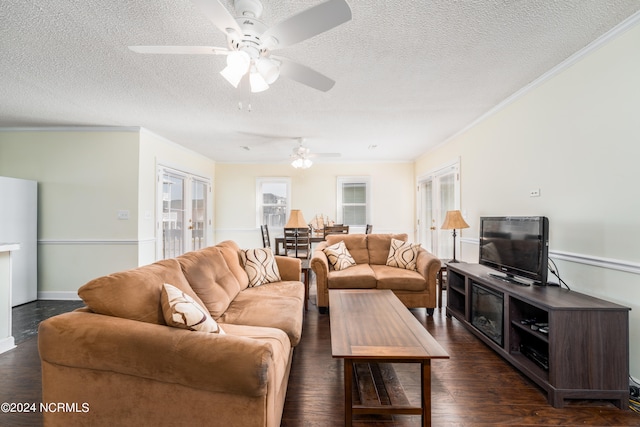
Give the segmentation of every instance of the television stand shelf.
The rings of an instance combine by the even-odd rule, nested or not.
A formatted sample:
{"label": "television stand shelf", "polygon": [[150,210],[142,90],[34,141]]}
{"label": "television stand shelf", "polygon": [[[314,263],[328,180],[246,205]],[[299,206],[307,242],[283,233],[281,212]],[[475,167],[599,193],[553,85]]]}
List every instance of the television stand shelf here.
{"label": "television stand shelf", "polygon": [[621,409],[628,409],[629,323],[629,308],[576,292],[557,287],[545,286],[520,286],[504,282],[490,275],[493,270],[478,264],[457,263],[447,265],[448,286],[446,314],[459,320],[476,336],[544,390],[551,406],[562,407],[567,399],[586,399],[611,400]]}

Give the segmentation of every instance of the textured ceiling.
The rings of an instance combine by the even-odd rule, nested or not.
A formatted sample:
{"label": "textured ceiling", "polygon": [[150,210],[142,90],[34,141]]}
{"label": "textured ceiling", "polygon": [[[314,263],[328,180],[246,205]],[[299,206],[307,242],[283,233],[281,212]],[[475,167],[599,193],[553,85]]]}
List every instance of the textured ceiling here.
{"label": "textured ceiling", "polygon": [[[221,162],[286,162],[296,143],[278,136],[304,137],[312,152],[339,152],[342,157],[317,161],[409,161],[448,139],[501,102],[640,10],[640,0],[423,0],[419,1],[349,0],[353,20],[299,44],[279,50],[278,54],[316,69],[338,82],[330,92],[321,92],[282,77],[265,92],[250,95],[233,88],[218,73],[225,65],[224,55],[142,55],[128,50],[128,45],[208,45],[226,47],[225,36],[188,0],[1,0],[0,5],[0,127],[65,126],[139,126]],[[261,19],[269,27],[320,2],[316,0],[263,0],[264,12]],[[229,10],[233,10],[233,0],[222,0]]]}

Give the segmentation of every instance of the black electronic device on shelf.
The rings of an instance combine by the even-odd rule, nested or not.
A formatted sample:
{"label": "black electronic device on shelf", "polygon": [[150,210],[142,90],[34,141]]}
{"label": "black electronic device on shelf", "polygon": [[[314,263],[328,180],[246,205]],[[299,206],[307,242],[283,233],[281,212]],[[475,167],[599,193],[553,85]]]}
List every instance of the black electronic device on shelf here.
{"label": "black electronic device on shelf", "polygon": [[549,220],[545,216],[527,217],[513,217],[480,217],[480,242],[479,263],[506,274],[505,278],[497,277],[511,281],[518,281],[518,277],[530,280],[536,285],[547,285]]}
{"label": "black electronic device on shelf", "polygon": [[531,346],[525,344],[521,344],[520,347],[521,353],[531,360],[546,371],[550,370],[549,369],[549,361],[548,356],[540,352]]}

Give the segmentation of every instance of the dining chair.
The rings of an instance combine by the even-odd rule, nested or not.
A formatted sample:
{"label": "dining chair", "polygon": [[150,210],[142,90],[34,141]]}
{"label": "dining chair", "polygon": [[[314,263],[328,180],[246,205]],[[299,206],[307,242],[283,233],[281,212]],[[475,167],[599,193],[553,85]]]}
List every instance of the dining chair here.
{"label": "dining chair", "polygon": [[348,234],[349,232],[349,226],[347,225],[334,225],[332,226],[325,226],[324,229],[324,237],[331,234]]}
{"label": "dining chair", "polygon": [[271,248],[270,235],[269,237],[268,225],[266,224],[260,226],[261,230],[263,245],[264,248]]}
{"label": "dining chair", "polygon": [[310,241],[311,235],[311,230],[308,228],[284,228],[284,244],[285,254],[288,256],[303,259],[309,259],[311,255],[311,245]]}

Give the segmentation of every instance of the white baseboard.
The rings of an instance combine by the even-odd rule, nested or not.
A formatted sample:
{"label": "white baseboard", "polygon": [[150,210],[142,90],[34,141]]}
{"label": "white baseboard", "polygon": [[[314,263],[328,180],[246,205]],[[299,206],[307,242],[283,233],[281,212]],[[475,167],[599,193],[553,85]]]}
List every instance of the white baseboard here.
{"label": "white baseboard", "polygon": [[45,291],[41,292],[38,292],[37,296],[38,300],[79,300],[81,299],[78,295],[76,291]]}
{"label": "white baseboard", "polygon": [[16,347],[15,345],[15,341],[13,335],[8,337],[0,340],[0,354],[12,349]]}

